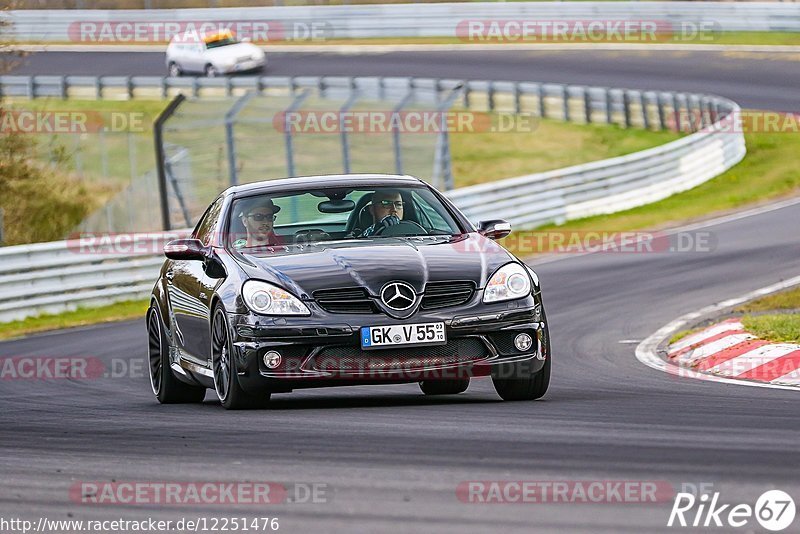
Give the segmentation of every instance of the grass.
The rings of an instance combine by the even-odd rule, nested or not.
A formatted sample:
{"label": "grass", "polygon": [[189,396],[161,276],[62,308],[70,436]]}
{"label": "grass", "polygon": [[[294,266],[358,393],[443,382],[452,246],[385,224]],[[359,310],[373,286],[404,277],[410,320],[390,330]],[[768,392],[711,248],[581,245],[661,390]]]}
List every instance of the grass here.
{"label": "grass", "polygon": [[96,308],[83,308],[59,314],[48,314],[7,323],[0,324],[0,339],[8,339],[45,331],[90,325],[139,318],[143,318],[150,302],[147,299],[121,302]]}
{"label": "grass", "polygon": [[766,315],[746,316],[741,320],[746,330],[760,338],[769,340],[775,342],[800,343],[800,314],[778,314],[774,315]]}
{"label": "grass", "polygon": [[55,112],[70,112],[85,113],[89,125],[100,121],[109,129],[102,134],[88,126],[89,133],[64,133],[50,134],[46,133],[31,135],[39,144],[39,159],[50,164],[55,152],[62,149],[67,157],[66,164],[59,167],[64,171],[73,173],[88,181],[110,181],[127,184],[132,177],[130,173],[139,174],[153,167],[155,163],[153,154],[152,125],[155,118],[167,104],[160,100],[132,100],[128,101],[102,100],[57,99],[13,100],[9,98],[7,108],[12,111]]}
{"label": "grass", "polygon": [[[800,286],[792,289],[757,299],[734,308],[733,313],[754,314],[758,315],[746,315],[741,319],[746,330],[760,338],[776,342],[800,342],[800,313],[763,313],[774,311],[795,311],[800,310]],[[679,332],[670,338],[669,344],[674,344],[683,338],[706,327],[700,327]]]}
{"label": "grass", "polygon": [[672,132],[657,132],[622,128],[614,125],[586,125],[560,122],[552,120],[540,120],[531,132],[491,133],[456,133],[451,135],[451,150],[456,187],[468,186],[506,177],[514,177],[624,155],[667,143],[680,138],[679,134]]}
{"label": "grass", "polygon": [[690,329],[681,331],[674,334],[670,339],[668,344],[671,345],[703,329],[705,327],[698,327]]}
{"label": "grass", "polygon": [[790,290],[766,296],[739,306],[734,311],[741,313],[750,313],[774,310],[795,310],[800,309],[800,286]]}
{"label": "grass", "polygon": [[743,207],[755,203],[800,193],[800,168],[792,164],[800,150],[800,135],[787,133],[746,133],[745,137],[748,151],[744,160],[721,175],[697,187],[654,203],[613,214],[590,217],[567,222],[562,225],[546,225],[542,230],[552,229],[582,231],[622,231],[657,228]]}

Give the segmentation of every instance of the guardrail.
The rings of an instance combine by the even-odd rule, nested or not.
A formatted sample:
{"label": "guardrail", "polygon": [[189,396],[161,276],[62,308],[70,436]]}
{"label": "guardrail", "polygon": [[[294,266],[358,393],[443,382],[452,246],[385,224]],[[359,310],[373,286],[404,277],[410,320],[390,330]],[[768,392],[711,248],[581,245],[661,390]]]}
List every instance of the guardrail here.
{"label": "guardrail", "polygon": [[412,94],[418,100],[439,101],[444,93],[463,86],[463,106],[468,109],[503,110],[517,113],[530,112],[542,117],[574,122],[618,124],[628,127],[691,132],[710,125],[715,119],[733,110],[735,104],[725,99],[711,95],[664,91],[651,91],[536,82],[516,82],[390,77],[325,77],[309,76],[287,77],[262,76],[212,78],[190,77],[126,76],[60,76],[48,75],[26,76],[0,75],[0,96],[34,99],[38,98],[147,99],[173,97],[180,93],[188,93],[194,98],[242,96],[249,91],[267,95],[271,89],[290,90],[293,94],[308,87],[316,90],[321,97],[341,98],[356,90],[366,99],[386,100]]}
{"label": "guardrail", "polygon": [[[618,211],[649,203],[695,186],[717,176],[741,160],[746,152],[741,125],[740,107],[733,102],[716,96],[523,82],[473,81],[418,79],[371,79],[375,91],[382,94],[402,94],[411,86],[435,98],[463,83],[463,105],[470,109],[503,110],[583,123],[600,122],[640,128],[671,128],[694,133],[665,145],[621,157],[448,191],[448,195],[472,221],[503,217],[519,228]],[[163,259],[159,253],[146,255],[118,253],[106,254],[80,247],[80,240],[0,248],[0,323],[44,312],[60,311],[71,307],[147,296]],[[326,78],[263,78],[205,79],[151,79],[153,87],[172,89],[188,82],[200,97],[208,91],[228,94],[255,88],[263,91],[281,84],[298,90],[310,85],[333,93],[339,85]],[[31,86],[29,82],[18,84],[19,77],[0,77],[0,86],[7,92],[14,85]],[[33,96],[50,93],[46,80],[34,80]],[[88,87],[102,86],[101,94],[106,96],[104,79],[89,79]],[[145,236],[151,251],[161,250],[150,235]],[[65,81],[69,91],[76,88],[75,79]],[[139,90],[147,80],[131,79]]]}
{"label": "guardrail", "polygon": [[152,290],[158,271],[165,258],[159,252],[166,242],[187,235],[188,229],[167,234],[161,233],[112,236],[88,236],[71,240],[0,248],[0,323],[45,313],[56,313],[82,306],[98,306],[117,301],[145,298]]}
{"label": "guardrail", "polygon": [[[468,21],[547,21],[565,23],[596,21],[652,21],[674,33],[690,28],[710,31],[800,31],[800,8],[799,4],[772,2],[705,2],[676,1],[672,2],[493,2],[371,5],[293,6],[210,9],[107,10],[23,10],[10,12],[11,34],[19,40],[43,42],[151,42],[156,40],[152,31],[137,39],[134,27],[158,27],[163,36],[165,30],[205,21],[241,23],[252,32],[262,31],[273,38],[292,40],[388,37],[463,37]],[[253,23],[272,23],[271,30],[253,28]],[[698,40],[696,33],[682,36],[689,40]]]}

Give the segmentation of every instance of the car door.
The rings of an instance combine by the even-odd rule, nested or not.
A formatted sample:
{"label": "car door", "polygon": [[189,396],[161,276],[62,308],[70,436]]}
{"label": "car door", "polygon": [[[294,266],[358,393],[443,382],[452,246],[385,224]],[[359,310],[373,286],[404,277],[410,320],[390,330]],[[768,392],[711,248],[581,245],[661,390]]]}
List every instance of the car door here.
{"label": "car door", "polygon": [[[210,352],[209,321],[210,314],[209,305],[214,282],[205,274],[203,262],[194,260],[190,261],[176,260],[171,263],[166,274],[170,301],[176,326],[176,338],[184,357],[201,365],[207,365]],[[199,239],[206,247],[210,242],[216,229],[222,206],[223,199],[219,198],[212,204],[201,218],[192,234],[192,238]]]}
{"label": "car door", "polygon": [[205,43],[192,43],[187,45],[186,60],[189,71],[198,73],[204,71],[205,63]]}

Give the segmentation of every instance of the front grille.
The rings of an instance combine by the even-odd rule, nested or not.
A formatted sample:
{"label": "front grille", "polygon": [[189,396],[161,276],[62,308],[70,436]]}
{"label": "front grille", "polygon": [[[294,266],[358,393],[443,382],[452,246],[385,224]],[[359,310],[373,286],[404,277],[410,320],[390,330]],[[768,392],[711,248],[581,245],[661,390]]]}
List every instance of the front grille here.
{"label": "front grille", "polygon": [[329,313],[361,313],[365,314],[378,312],[377,311],[373,302],[363,288],[338,288],[334,289],[326,289],[315,291],[313,296],[319,306]]}
{"label": "front grille", "polygon": [[473,337],[452,339],[445,345],[425,347],[412,347],[364,351],[358,346],[336,346],[324,347],[310,362],[311,368],[318,371],[337,372],[414,370],[475,362],[489,356],[488,349],[481,339]]}
{"label": "front grille", "polygon": [[528,353],[533,352],[537,350],[537,338],[536,331],[532,329],[526,329],[522,330],[511,330],[494,333],[489,336],[491,342],[495,347],[497,351],[500,355],[509,355],[522,354],[514,345],[514,338],[521,333],[527,333],[533,338],[533,344]]}
{"label": "front grille", "polygon": [[421,305],[423,309],[434,309],[460,305],[466,303],[471,299],[475,289],[475,284],[470,281],[449,281],[447,282],[433,282],[426,285],[424,294]]}

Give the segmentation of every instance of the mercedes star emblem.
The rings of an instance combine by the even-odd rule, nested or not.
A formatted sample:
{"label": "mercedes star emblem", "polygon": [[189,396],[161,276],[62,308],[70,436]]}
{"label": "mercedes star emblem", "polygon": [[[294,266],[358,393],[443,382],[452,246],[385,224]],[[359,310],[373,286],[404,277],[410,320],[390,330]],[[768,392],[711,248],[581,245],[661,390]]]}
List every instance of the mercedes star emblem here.
{"label": "mercedes star emblem", "polygon": [[402,282],[390,282],[381,290],[381,298],[384,304],[391,309],[400,311],[409,309],[414,304],[416,295],[414,289],[409,284]]}

